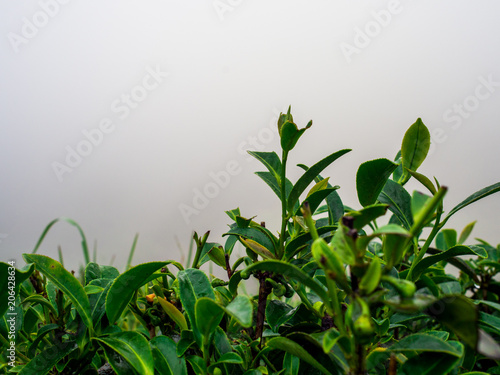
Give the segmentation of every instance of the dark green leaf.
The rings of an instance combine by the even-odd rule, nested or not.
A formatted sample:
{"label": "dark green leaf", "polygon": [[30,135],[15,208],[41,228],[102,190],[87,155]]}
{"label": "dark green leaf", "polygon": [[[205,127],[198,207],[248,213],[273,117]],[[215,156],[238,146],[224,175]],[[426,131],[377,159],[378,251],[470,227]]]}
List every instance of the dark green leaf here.
{"label": "dark green leaf", "polygon": [[40,353],[23,367],[19,373],[19,375],[43,375],[48,374],[57,363],[73,351],[78,348],[78,347],[74,341],[68,342],[58,342],[54,345],[47,348]]}
{"label": "dark green leaf", "polygon": [[[22,283],[29,278],[35,269],[35,265],[33,264],[28,267],[25,271],[17,269],[6,263],[0,262],[0,275],[2,275],[0,282],[0,317],[4,315],[8,308],[8,302],[7,304],[10,289],[8,288],[9,282],[14,282],[14,291],[13,295],[18,297],[19,293],[19,289]],[[9,280],[9,276],[11,279]]]}
{"label": "dark green leaf", "polygon": [[332,163],[343,155],[352,150],[348,149],[344,149],[334,153],[328,156],[312,166],[303,174],[295,184],[290,192],[288,196],[287,208],[288,212],[292,211],[300,196],[305,190],[310,183],[314,180],[316,176]]}
{"label": "dark green leaf", "polygon": [[[137,332],[129,331],[125,332],[119,332],[103,337],[93,338],[102,346],[107,349],[110,349],[116,353],[121,357],[136,371],[140,374],[149,375],[154,375],[154,362],[152,352],[148,342],[143,335]],[[126,373],[117,371],[118,375]],[[116,370],[112,363],[110,363],[115,370]]]}
{"label": "dark green leaf", "polygon": [[176,355],[176,343],[171,338],[164,336],[155,336],[150,342],[151,347],[156,370],[163,375],[187,375],[187,369],[185,359]]}
{"label": "dark green leaf", "polygon": [[403,224],[405,228],[410,229],[413,224],[413,218],[411,206],[411,197],[407,191],[402,186],[391,180],[388,180],[377,199],[382,203],[389,205],[389,209],[399,220]]}
{"label": "dark green leaf", "polygon": [[497,192],[500,191],[500,181],[498,183],[491,185],[480,190],[471,195],[451,210],[443,221],[443,223],[447,221],[451,216],[460,210],[473,203],[479,200]]}
{"label": "dark green leaf", "polygon": [[387,159],[377,159],[368,161],[360,165],[357,172],[356,179],[356,186],[359,203],[363,206],[367,206],[375,203],[379,195],[391,174],[397,168],[397,164],[395,164],[391,161]]}
{"label": "dark green leaf", "polygon": [[154,272],[168,264],[168,262],[151,262],[138,265],[130,269],[123,273],[114,280],[107,294],[106,303],[106,314],[111,325],[121,316],[136,290],[146,283],[148,279]]}
{"label": "dark green leaf", "polygon": [[91,330],[93,329],[93,325],[90,308],[89,300],[85,292],[83,287],[77,279],[58,262],[46,256],[35,254],[22,254],[27,263],[35,263],[36,269],[59,288],[73,304],[81,317],[85,325]]}

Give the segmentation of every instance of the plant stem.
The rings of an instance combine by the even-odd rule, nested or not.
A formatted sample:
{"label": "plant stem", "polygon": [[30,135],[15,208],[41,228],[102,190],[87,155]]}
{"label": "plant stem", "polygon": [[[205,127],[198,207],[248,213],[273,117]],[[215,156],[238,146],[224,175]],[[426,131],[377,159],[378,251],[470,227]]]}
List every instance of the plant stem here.
{"label": "plant stem", "polygon": [[257,313],[255,339],[260,341],[259,347],[262,345],[262,338],[264,326],[265,318],[265,313],[267,302],[267,298],[273,289],[267,285],[266,280],[270,275],[268,272],[260,272],[255,274],[259,281],[259,293]]}
{"label": "plant stem", "polygon": [[327,276],[326,280],[327,280],[328,291],[331,299],[331,304],[334,312],[333,317],[335,323],[341,335],[346,335],[346,330],[344,325],[342,312],[340,304],[338,298],[338,293],[337,295],[338,289],[336,283]]}
{"label": "plant stem", "polygon": [[284,250],[286,237],[285,234],[286,234],[288,218],[287,213],[287,204],[286,181],[286,166],[288,155],[287,151],[283,150],[282,155],[281,173],[280,177],[282,210],[282,222],[280,234],[279,239],[279,249],[278,260],[284,255]]}

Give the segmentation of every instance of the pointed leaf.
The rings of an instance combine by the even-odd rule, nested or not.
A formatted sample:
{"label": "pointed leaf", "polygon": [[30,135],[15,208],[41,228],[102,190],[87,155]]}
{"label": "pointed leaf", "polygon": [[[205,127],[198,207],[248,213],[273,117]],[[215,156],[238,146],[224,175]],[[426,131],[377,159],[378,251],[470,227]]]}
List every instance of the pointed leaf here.
{"label": "pointed leaf", "polygon": [[188,328],[187,322],[184,316],[173,304],[166,300],[160,297],[158,297],[158,301],[163,309],[169,316],[181,329],[182,330],[187,330]]}
{"label": "pointed leaf", "polygon": [[[113,333],[108,336],[102,336],[94,339],[105,349],[110,349],[120,356],[122,358],[136,371],[140,374],[150,375],[154,375],[154,362],[152,352],[148,342],[141,333],[130,331]],[[113,358],[116,360],[109,363],[113,366],[113,362],[122,362],[117,358]],[[110,360],[109,350],[105,352]],[[121,373],[117,371],[119,375]]]}
{"label": "pointed leaf", "polygon": [[154,272],[168,264],[168,262],[151,262],[135,266],[123,273],[114,280],[108,292],[106,300],[106,314],[110,324],[113,324],[121,315],[127,306],[136,290],[146,283],[148,279]]}
{"label": "pointed leaf", "polygon": [[387,159],[377,159],[368,161],[360,165],[357,172],[356,179],[356,186],[359,203],[363,206],[367,206],[375,203],[380,193],[393,171],[397,168],[398,165]]}
{"label": "pointed leaf", "polygon": [[156,370],[163,375],[187,375],[187,369],[185,359],[176,355],[176,343],[170,338],[166,336],[155,336],[150,342],[151,347]]}
{"label": "pointed leaf", "polygon": [[332,163],[343,155],[350,151],[350,149],[345,149],[334,153],[321,160],[317,163],[308,169],[299,179],[295,184],[290,192],[288,196],[287,207],[288,212],[292,211],[301,194],[304,192],[307,187],[315,178],[321,172]]}
{"label": "pointed leaf", "polygon": [[22,254],[27,263],[35,263],[36,269],[46,277],[64,293],[68,299],[70,299],[79,315],[80,315],[85,325],[91,330],[93,329],[93,324],[91,315],[89,299],[88,298],[83,287],[77,279],[58,262],[44,255],[32,254]]}
{"label": "pointed leaf", "polygon": [[419,117],[416,122],[408,129],[404,136],[401,149],[402,166],[415,172],[424,160],[430,147],[430,132]]}
{"label": "pointed leaf", "polygon": [[456,206],[451,210],[443,221],[443,223],[447,221],[451,216],[460,210],[473,203],[479,200],[497,192],[500,191],[500,181],[498,183],[491,185],[480,190],[466,198],[466,199]]}

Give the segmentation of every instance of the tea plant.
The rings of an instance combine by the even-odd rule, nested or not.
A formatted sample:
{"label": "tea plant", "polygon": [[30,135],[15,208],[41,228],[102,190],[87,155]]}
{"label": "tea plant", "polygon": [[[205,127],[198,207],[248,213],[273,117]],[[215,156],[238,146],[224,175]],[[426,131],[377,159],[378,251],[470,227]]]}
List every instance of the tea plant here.
{"label": "tea plant", "polygon": [[[450,217],[468,205],[500,190],[500,182],[480,190],[446,212],[443,201],[448,189],[417,171],[429,151],[430,135],[420,118],[407,130],[395,160],[377,159],[363,163],[357,171],[356,186],[360,208],[345,207],[334,185],[320,173],[350,150],[344,149],[331,154],[310,167],[299,165],[304,174],[293,184],[287,177],[287,158],[311,123],[299,130],[289,110],[277,120],[281,143],[281,157],[274,152],[249,151],[267,170],[255,173],[269,186],[281,201],[281,227],[275,232],[236,209],[226,212],[231,221],[223,244],[208,241],[209,233],[193,236],[194,258],[187,266],[171,260],[130,266],[137,236],[125,271],[91,262],[84,233],[77,223],[63,218],[79,230],[86,264],[79,280],[58,261],[36,253],[47,232],[57,221],[50,222],[31,254],[23,254],[27,265],[20,270],[1,262],[2,275],[14,271],[16,283],[9,291],[6,276],[1,280],[0,339],[2,346],[3,373],[37,374],[292,374],[320,373],[327,374],[500,374],[500,308],[499,293],[500,249],[480,240],[465,246],[475,224],[471,223],[459,233],[445,226]],[[199,268],[209,262],[225,270],[226,280],[209,276]],[[407,192],[405,184],[413,177],[427,192]],[[246,293],[245,280],[255,278],[258,288],[255,295]],[[243,246],[247,255],[235,258],[235,246]],[[14,327],[9,323],[10,313],[16,314]],[[458,276],[449,275],[449,269],[457,269]],[[15,351],[8,351],[14,339]],[[14,301],[7,305],[9,294]]]}

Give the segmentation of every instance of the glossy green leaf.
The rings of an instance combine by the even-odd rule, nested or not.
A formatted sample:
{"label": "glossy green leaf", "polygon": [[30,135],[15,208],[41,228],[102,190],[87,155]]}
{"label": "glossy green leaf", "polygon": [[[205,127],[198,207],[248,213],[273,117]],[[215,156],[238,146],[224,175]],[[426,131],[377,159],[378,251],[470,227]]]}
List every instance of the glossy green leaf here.
{"label": "glossy green leaf", "polygon": [[155,367],[158,372],[163,375],[187,375],[187,367],[184,357],[178,357],[176,353],[176,344],[170,337],[164,336],[156,336],[150,341]]}
{"label": "glossy green leaf", "polygon": [[243,228],[233,227],[226,233],[222,235],[224,236],[231,235],[235,235],[239,237],[243,237],[246,240],[251,240],[256,242],[269,251],[274,254],[275,252],[275,244],[272,239],[269,238],[267,234],[260,230],[254,227]]}
{"label": "glossy green leaf", "polygon": [[398,165],[387,159],[375,159],[364,163],[359,166],[356,176],[356,186],[359,203],[363,206],[367,206],[375,203],[380,193],[393,171],[397,168]]}
{"label": "glossy green leaf", "polygon": [[267,271],[289,277],[301,283],[305,286],[308,287],[322,299],[325,301],[329,300],[328,294],[322,285],[321,285],[297,267],[291,264],[277,260],[266,260],[250,265],[241,272],[249,276],[252,272],[259,271]]}
{"label": "glossy green leaf", "polygon": [[[16,269],[9,264],[0,261],[0,275],[3,275],[0,279],[0,317],[4,315],[8,308],[8,303],[7,303],[10,289],[14,291],[14,296],[19,295],[19,289],[22,283],[29,278],[35,269],[35,264],[29,265],[25,271]],[[13,286],[13,288],[9,288],[9,286]],[[11,277],[11,280],[8,278]],[[9,285],[9,281],[11,282]]]}
{"label": "glossy green leaf", "polygon": [[[281,187],[278,178],[270,172],[266,172],[262,171],[263,172],[255,172],[255,174],[261,178],[273,191],[278,197],[281,201]],[[286,178],[285,189],[287,197],[288,195],[291,190],[293,186],[291,182],[287,179]]]}
{"label": "glossy green leaf", "polygon": [[405,228],[409,229],[413,224],[413,219],[411,203],[412,199],[408,192],[402,186],[391,180],[388,180],[377,199],[381,202],[388,205],[390,210],[399,220]]}
{"label": "glossy green leaf", "polygon": [[411,212],[413,217],[414,217],[422,210],[425,205],[431,198],[431,196],[422,193],[417,191],[414,191],[411,198]]}
{"label": "glossy green leaf", "polygon": [[253,318],[253,307],[252,303],[248,297],[241,295],[235,297],[224,309],[224,311],[238,322],[242,326],[246,328],[251,327]]}
{"label": "glossy green leaf", "polygon": [[333,192],[340,187],[338,186],[334,186],[336,187],[324,189],[314,192],[307,197],[299,208],[296,210],[295,215],[303,216],[302,215],[301,208],[304,207],[304,202],[308,202],[311,212],[312,213],[314,214],[316,210],[319,206],[323,200],[324,200]]}
{"label": "glossy green leaf", "polygon": [[480,249],[476,249],[462,245],[458,245],[453,247],[446,251],[433,255],[428,256],[422,259],[415,267],[412,273],[412,280],[418,280],[419,276],[430,267],[435,264],[441,261],[447,261],[451,258],[463,255],[475,255],[481,257],[485,257],[487,254],[480,251]]}
{"label": "glossy green leaf", "polygon": [[359,288],[367,295],[373,292],[377,287],[380,281],[382,273],[381,265],[379,259],[375,256],[371,261],[369,266],[367,270],[360,281]]}
{"label": "glossy green leaf", "polygon": [[287,207],[288,212],[292,212],[294,207],[298,200],[300,196],[305,190],[310,183],[313,182],[316,176],[332,163],[343,155],[350,151],[350,149],[345,149],[334,153],[321,160],[317,163],[310,167],[299,179],[295,184],[290,192],[288,196]]}
{"label": "glossy green leaf", "polygon": [[187,314],[195,338],[199,346],[201,346],[201,333],[196,324],[196,308],[195,310],[196,303],[199,298],[206,297],[215,300],[215,294],[211,285],[207,277],[204,272],[197,269],[190,268],[178,273],[177,278],[179,285],[179,289],[181,302],[184,309]]}
{"label": "glossy green leaf", "polygon": [[462,352],[454,346],[447,342],[435,336],[421,333],[417,333],[405,337],[387,349],[392,352],[411,352],[415,351],[420,352],[428,352],[443,353],[458,357],[462,356]]}
{"label": "glossy green leaf", "polygon": [[[290,260],[300,251],[311,244],[312,238],[310,231],[305,233],[301,234],[294,238],[294,239],[287,243],[285,250],[285,259]],[[331,235],[333,231],[337,230],[337,225],[330,225],[318,228],[317,227],[317,232],[320,237],[325,237],[323,236]]]}
{"label": "glossy green leaf", "polygon": [[[105,336],[94,338],[103,348],[111,350],[117,354],[131,366],[136,371],[140,374],[149,375],[154,375],[154,362],[152,352],[148,342],[143,335],[137,332],[129,331],[124,332],[120,332]],[[107,357],[111,365],[118,375],[125,374],[125,372],[118,370],[121,360],[116,357],[110,358],[109,351],[106,351]]]}
{"label": "glossy green leaf", "polygon": [[475,349],[477,347],[478,339],[478,312],[476,306],[466,297],[462,295],[452,295],[448,296],[445,296],[429,305],[425,311],[429,315],[438,320],[443,326],[452,331],[471,347]]}
{"label": "glossy green leaf", "polygon": [[89,300],[91,308],[92,315],[92,319],[95,326],[97,324],[105,313],[105,303],[107,295],[113,280],[107,279],[100,278],[102,279],[95,279],[90,282],[90,285],[97,285],[105,289],[101,293],[89,296]]}
{"label": "glossy green leaf", "polygon": [[300,358],[291,354],[288,352],[286,352],[283,361],[283,368],[284,370],[283,375],[297,375],[299,374],[300,364]]}
{"label": "glossy green leaf", "polygon": [[249,249],[262,257],[262,258],[267,259],[276,259],[275,255],[269,250],[257,242],[250,239],[245,239],[242,237],[240,237],[240,241]]}
{"label": "glossy green leaf", "polygon": [[60,328],[60,325],[56,324],[48,324],[43,326],[38,330],[36,339],[29,345],[28,352],[27,354],[29,358],[33,358],[35,356],[36,350],[38,345],[45,336],[46,335],[51,332]]}
{"label": "glossy green leaf", "polygon": [[274,175],[279,178],[281,171],[282,164],[280,159],[278,155],[274,152],[247,151],[247,152],[258,160]]}
{"label": "glossy green leaf", "polygon": [[471,195],[452,209],[443,221],[443,223],[447,221],[450,217],[460,210],[473,203],[490,195],[500,191],[500,181],[498,183],[491,185],[480,190]]}
{"label": "glossy green leaf", "polygon": [[183,314],[171,303],[164,299],[160,297],[158,297],[158,302],[161,306],[163,309],[169,316],[181,329],[182,330],[187,330],[188,328],[187,322]]}
{"label": "glossy green leaf", "polygon": [[359,230],[363,228],[363,227],[379,217],[385,215],[387,211],[388,205],[384,204],[376,204],[365,207],[358,211],[350,211],[346,213],[346,216],[350,216],[354,218],[354,223],[353,225],[355,229]]}
{"label": "glossy green leaf", "polygon": [[113,324],[121,315],[127,306],[136,290],[146,283],[152,274],[159,269],[167,265],[170,262],[151,262],[138,265],[130,269],[123,273],[114,280],[107,294],[106,301],[106,314],[110,323]]}
{"label": "glossy green leaf", "polygon": [[22,254],[27,263],[34,263],[37,270],[41,273],[62,291],[68,299],[70,299],[79,315],[80,315],[85,325],[91,330],[93,329],[93,325],[90,308],[89,300],[85,292],[83,287],[77,279],[58,262],[44,255],[32,254]]}
{"label": "glossy green leaf", "polygon": [[448,229],[444,229],[440,231],[437,235],[435,240],[437,248],[444,251],[449,249],[457,244],[457,234],[456,230],[450,228]]}
{"label": "glossy green leaf", "polygon": [[441,353],[434,353],[424,352],[407,360],[402,366],[398,374],[405,375],[412,375],[416,374],[423,375],[446,375],[451,373],[449,372],[456,367],[460,360],[460,358],[452,355]]}
{"label": "glossy green leaf", "polygon": [[428,179],[425,175],[418,173],[418,172],[407,169],[405,169],[408,173],[423,185],[427,188],[432,195],[434,195],[437,191],[434,185],[429,178]]}
{"label": "glossy green leaf", "polygon": [[221,307],[212,299],[206,297],[202,297],[197,300],[195,305],[196,325],[199,330],[203,336],[208,337],[213,333],[221,321],[223,317],[223,311]]}
{"label": "glossy green leaf", "polygon": [[211,248],[211,249],[207,254],[210,259],[211,260],[216,264],[224,269],[226,269],[226,262],[224,249],[221,247],[215,246]]}
{"label": "glossy green leaf", "polygon": [[70,342],[58,343],[45,349],[23,367],[19,373],[19,375],[43,375],[48,374],[59,361],[78,348],[77,344],[73,341],[68,341]]}
{"label": "glossy green leaf", "polygon": [[315,358],[318,353],[310,353],[306,351],[303,347],[294,341],[284,337],[276,337],[268,341],[267,346],[276,349],[282,350],[294,356],[295,356],[308,363],[317,369],[328,375],[332,375],[332,373],[319,362]]}
{"label": "glossy green leaf", "polygon": [[186,357],[186,361],[187,360],[191,366],[191,367],[196,375],[206,375],[207,373],[207,367],[205,362],[204,362],[202,357],[195,355],[191,355]]}
{"label": "glossy green leaf", "polygon": [[430,147],[430,132],[419,117],[416,122],[407,130],[402,141],[401,152],[402,166],[415,172],[425,159]]}

